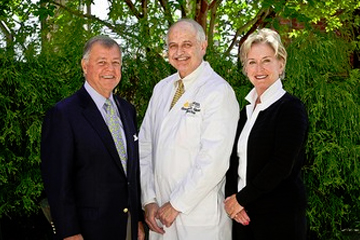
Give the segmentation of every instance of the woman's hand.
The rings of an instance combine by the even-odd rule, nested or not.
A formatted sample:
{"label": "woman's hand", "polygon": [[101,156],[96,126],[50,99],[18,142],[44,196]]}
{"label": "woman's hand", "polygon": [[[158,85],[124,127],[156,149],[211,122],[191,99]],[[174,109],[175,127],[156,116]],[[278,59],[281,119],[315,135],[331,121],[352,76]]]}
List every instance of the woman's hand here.
{"label": "woman's hand", "polygon": [[236,214],[234,218],[233,219],[237,222],[245,226],[249,225],[250,221],[250,219],[246,211],[245,210],[244,208],[243,210]]}
{"label": "woman's hand", "polygon": [[225,205],[225,209],[227,213],[230,218],[245,226],[249,224],[250,220],[250,219],[245,210],[238,202],[236,198],[236,194],[234,194],[229,197],[225,199],[224,203]]}

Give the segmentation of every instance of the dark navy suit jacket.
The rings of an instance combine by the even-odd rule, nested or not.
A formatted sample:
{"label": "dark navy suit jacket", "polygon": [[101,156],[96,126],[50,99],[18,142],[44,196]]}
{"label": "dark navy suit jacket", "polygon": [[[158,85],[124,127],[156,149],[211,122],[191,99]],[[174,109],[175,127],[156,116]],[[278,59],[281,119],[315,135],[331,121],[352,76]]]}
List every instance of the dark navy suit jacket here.
{"label": "dark navy suit jacket", "polygon": [[303,209],[306,205],[305,189],[301,177],[301,169],[304,163],[305,157],[305,151],[304,147],[307,135],[308,124],[308,120],[305,108],[300,100],[287,93],[281,98],[259,114],[249,136],[247,152],[247,185],[241,191],[237,191],[239,159],[237,155],[237,147],[240,134],[247,120],[246,111],[244,107],[241,112],[235,141],[230,161],[230,166],[226,176],[226,197],[235,193],[238,201],[240,205],[244,206],[251,219],[251,214],[262,214],[283,211],[288,211],[292,209]]}
{"label": "dark navy suit jacket", "polygon": [[99,110],[83,86],[78,92],[55,105],[46,115],[43,123],[41,148],[42,172],[45,189],[47,194],[56,231],[56,238],[62,239],[65,237],[81,233],[86,240],[113,239],[125,239],[128,214],[129,210],[132,217],[132,238],[137,240],[137,227],[142,215],[140,202],[139,163],[136,118],[135,108],[128,102],[114,95],[114,98],[121,116],[126,138],[128,158],[127,176],[124,172],[111,134]]}

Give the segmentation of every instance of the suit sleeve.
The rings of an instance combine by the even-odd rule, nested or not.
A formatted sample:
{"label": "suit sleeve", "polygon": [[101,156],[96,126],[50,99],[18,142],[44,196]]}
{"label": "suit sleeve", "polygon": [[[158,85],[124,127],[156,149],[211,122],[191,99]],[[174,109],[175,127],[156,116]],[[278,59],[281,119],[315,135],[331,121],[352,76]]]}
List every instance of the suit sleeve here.
{"label": "suit sleeve", "polygon": [[[139,196],[138,203],[139,203],[137,207],[138,207],[138,217],[139,221],[144,221],[144,216],[141,205],[141,192],[140,175],[139,155],[137,155],[137,159],[136,160],[138,161],[137,166],[138,166],[136,170],[136,177],[137,189],[138,191],[137,196]],[[134,106],[132,104],[131,106],[132,118],[135,126],[137,126],[136,110]],[[135,142],[138,144],[138,141]]]}
{"label": "suit sleeve", "polygon": [[74,142],[73,133],[67,117],[65,113],[61,111],[59,107],[55,107],[48,112],[44,120],[42,129],[41,152],[41,161],[42,174],[45,188],[51,209],[51,213],[56,229],[57,235],[62,238],[80,233],[80,230],[75,207],[73,183],[74,159]]}
{"label": "suit sleeve", "polygon": [[[271,191],[277,187],[283,179],[287,178],[292,172],[295,165],[298,165],[298,156],[303,147],[307,133],[308,123],[306,111],[302,103],[298,99],[294,99],[285,102],[281,107],[275,120],[276,122],[274,136],[274,142],[269,142],[269,144],[273,144],[273,151],[268,156],[264,156],[267,158],[266,164],[258,174],[250,181],[248,181],[247,186],[237,193],[237,199],[241,206],[246,206],[263,195]],[[253,161],[254,159],[249,158],[248,161]],[[253,143],[249,142],[249,147]],[[269,139],[266,141],[273,141]],[[255,148],[257,146],[251,146]],[[251,134],[249,140],[250,142]]]}

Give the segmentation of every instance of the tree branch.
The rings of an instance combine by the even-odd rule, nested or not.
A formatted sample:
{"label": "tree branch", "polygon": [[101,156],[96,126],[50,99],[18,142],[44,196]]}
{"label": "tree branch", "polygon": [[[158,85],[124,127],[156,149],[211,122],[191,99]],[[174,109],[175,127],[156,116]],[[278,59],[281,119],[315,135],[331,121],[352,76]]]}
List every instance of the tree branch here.
{"label": "tree branch", "polygon": [[[270,8],[266,8],[268,9],[260,9],[260,10],[257,14],[252,20],[248,22],[244,25],[239,28],[238,28],[230,45],[224,54],[226,56],[228,56],[235,45],[238,37],[242,33],[248,28],[251,26],[256,28],[258,26],[259,22],[263,21],[269,14],[270,12]],[[253,29],[252,33],[254,31]],[[243,36],[242,40],[244,38]]]}
{"label": "tree branch", "polygon": [[240,64],[240,50],[243,43],[251,33],[253,33],[257,28],[263,24],[265,19],[271,14],[275,12],[274,11],[273,8],[269,7],[271,8],[266,9],[255,23],[245,35],[240,39],[238,49],[238,61]]}
{"label": "tree branch", "polygon": [[4,21],[1,20],[0,23],[0,28],[5,36],[6,38],[6,42],[12,42],[13,40],[13,36],[11,32],[10,31],[10,30],[4,22]]}
{"label": "tree branch", "polygon": [[[0,28],[4,35],[5,35],[6,39],[6,49],[13,54],[14,52],[14,36],[16,36],[16,33],[10,28],[8,26],[5,22],[1,20],[0,23]],[[27,50],[23,42],[17,41],[17,43],[21,46],[23,50]],[[22,27],[24,27],[24,24],[18,22],[18,24]]]}
{"label": "tree branch", "polygon": [[180,6],[181,14],[182,19],[183,18],[187,18],[186,3],[184,5],[184,2],[181,2]]}
{"label": "tree branch", "polygon": [[132,2],[131,0],[125,0],[125,2],[128,6],[134,16],[137,16],[135,17],[139,20],[143,18],[143,15],[137,10],[135,6]]}
{"label": "tree branch", "polygon": [[167,20],[169,27],[174,23],[174,21],[169,8],[168,5],[168,0],[159,0],[159,2],[163,9],[164,11],[166,21]]}
{"label": "tree branch", "polygon": [[146,19],[147,19],[147,14],[148,16],[147,12],[148,13],[147,5],[148,1],[146,0],[142,0],[141,4],[142,8],[143,17]]}
{"label": "tree branch", "polygon": [[127,31],[126,26],[118,24],[119,25],[115,26],[111,24],[110,23],[100,19],[97,17],[93,15],[88,14],[84,14],[83,12],[76,10],[74,10],[61,4],[56,2],[52,0],[49,0],[49,3],[51,3],[60,8],[76,16],[85,18],[90,20],[97,21],[101,23],[107,27],[111,30],[118,34],[122,36],[125,36],[136,37],[135,35],[131,34],[131,31]]}
{"label": "tree branch", "polygon": [[208,4],[207,0],[197,0],[196,6],[195,21],[197,21],[203,28],[206,34],[206,25],[207,27],[206,21],[207,13],[209,4]]}
{"label": "tree branch", "polygon": [[217,8],[220,4],[222,0],[213,0],[209,6],[209,8],[211,11],[210,21],[208,33],[208,44],[209,48],[212,48],[213,46],[213,39],[215,24]]}
{"label": "tree branch", "polygon": [[212,10],[214,7],[217,8],[219,4],[222,0],[221,0],[218,2],[217,0],[213,0],[210,4],[208,8],[208,9]]}

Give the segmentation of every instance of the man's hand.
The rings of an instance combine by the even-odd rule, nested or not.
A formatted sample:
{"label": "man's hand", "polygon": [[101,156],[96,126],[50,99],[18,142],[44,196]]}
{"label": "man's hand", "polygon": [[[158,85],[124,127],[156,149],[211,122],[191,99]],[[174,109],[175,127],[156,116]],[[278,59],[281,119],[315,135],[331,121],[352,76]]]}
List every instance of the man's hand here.
{"label": "man's hand", "polygon": [[140,220],[138,223],[138,235],[137,239],[140,240],[144,240],[145,238],[145,233],[144,229],[143,224]]}
{"label": "man's hand", "polygon": [[164,204],[158,211],[157,217],[160,219],[161,223],[165,225],[166,227],[170,227],[172,225],[179,213],[176,209],[174,209],[170,203],[171,202],[168,202]]}
{"label": "man's hand", "polygon": [[79,234],[65,238],[63,239],[66,240],[84,240],[81,234]]}
{"label": "man's hand", "polygon": [[163,228],[158,225],[155,218],[158,212],[159,207],[157,203],[150,203],[146,205],[145,206],[145,220],[151,230],[160,234],[164,234],[165,232]]}
{"label": "man's hand", "polygon": [[245,210],[238,202],[236,198],[236,194],[234,194],[229,197],[225,199],[224,203],[225,205],[225,209],[229,217],[240,223],[245,226],[249,224],[250,220],[250,219]]}

